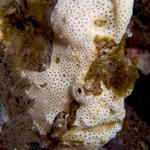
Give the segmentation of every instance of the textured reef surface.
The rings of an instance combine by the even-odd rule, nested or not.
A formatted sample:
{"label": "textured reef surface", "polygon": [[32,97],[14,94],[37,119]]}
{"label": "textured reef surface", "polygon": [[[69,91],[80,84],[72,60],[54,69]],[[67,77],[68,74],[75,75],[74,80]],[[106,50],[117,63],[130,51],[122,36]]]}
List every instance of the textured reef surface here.
{"label": "textured reef surface", "polygon": [[[48,0],[10,0],[4,1],[0,0],[0,7],[0,80],[0,97],[1,101],[0,106],[0,137],[1,149],[42,150],[46,149],[53,150],[80,150],[85,148],[90,150],[99,149],[113,149],[117,150],[126,148],[130,150],[136,141],[139,143],[134,146],[148,148],[145,141],[148,143],[148,138],[143,138],[143,142],[141,136],[148,135],[149,126],[139,118],[132,108],[126,105],[124,106],[124,99],[131,94],[135,82],[138,77],[137,68],[141,70],[144,74],[149,74],[149,61],[145,62],[144,59],[149,57],[149,53],[144,49],[141,53],[137,53],[138,50],[132,44],[132,38],[134,39],[135,30],[132,30],[134,36],[129,38],[130,34],[131,24],[129,24],[133,10],[133,0],[113,0],[115,1],[83,0],[78,1],[70,0],[60,0],[56,1]],[[135,99],[133,93],[126,101],[132,107],[131,98]],[[132,145],[132,136],[138,135],[141,138],[135,138]],[[141,130],[145,130],[144,134]],[[125,110],[126,106],[127,114]]]}

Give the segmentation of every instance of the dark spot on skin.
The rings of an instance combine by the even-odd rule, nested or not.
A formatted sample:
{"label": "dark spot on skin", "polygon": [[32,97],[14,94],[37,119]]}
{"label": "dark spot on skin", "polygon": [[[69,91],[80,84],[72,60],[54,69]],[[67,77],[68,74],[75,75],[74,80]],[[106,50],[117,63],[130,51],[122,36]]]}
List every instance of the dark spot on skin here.
{"label": "dark spot on skin", "polygon": [[108,22],[104,19],[98,19],[94,21],[94,24],[99,27],[103,26]]}
{"label": "dark spot on skin", "polygon": [[58,57],[56,57],[55,61],[58,65],[60,62],[60,58]]}
{"label": "dark spot on skin", "polygon": [[82,93],[81,88],[78,88],[78,93],[81,94]]}

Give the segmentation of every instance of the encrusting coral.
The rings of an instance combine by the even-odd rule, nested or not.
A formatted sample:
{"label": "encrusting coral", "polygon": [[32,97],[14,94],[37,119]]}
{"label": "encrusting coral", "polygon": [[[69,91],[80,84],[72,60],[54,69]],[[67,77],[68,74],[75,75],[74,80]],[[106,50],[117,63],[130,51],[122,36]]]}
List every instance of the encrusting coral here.
{"label": "encrusting coral", "polygon": [[60,144],[65,145],[73,149],[72,147],[80,148],[97,149],[104,145],[111,139],[115,137],[116,133],[120,131],[122,127],[122,123],[125,116],[124,100],[132,91],[134,83],[138,76],[136,68],[132,63],[131,60],[124,55],[125,35],[132,14],[133,4],[133,0],[82,0],[78,1],[74,0],[58,0],[52,11],[50,18],[54,34],[53,48],[50,60],[50,66],[43,71],[21,69],[22,78],[27,78],[30,82],[30,86],[26,91],[27,95],[35,101],[32,107],[29,111],[32,117],[34,124],[42,135],[45,135],[50,132],[52,138],[58,140]]}

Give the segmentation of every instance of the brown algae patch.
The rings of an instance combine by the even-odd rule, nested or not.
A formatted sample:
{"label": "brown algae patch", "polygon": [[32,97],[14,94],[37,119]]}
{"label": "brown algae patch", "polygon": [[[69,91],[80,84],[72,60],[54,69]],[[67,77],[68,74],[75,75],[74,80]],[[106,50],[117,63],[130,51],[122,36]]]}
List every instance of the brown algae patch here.
{"label": "brown algae patch", "polygon": [[[115,42],[109,37],[103,37],[95,36],[94,43],[95,41],[96,47],[96,51],[97,57],[95,61],[92,64],[87,74],[86,73],[85,81],[91,80],[91,79],[98,83],[101,81],[106,85],[107,89],[111,89],[119,96],[125,96],[132,88],[138,76],[137,70],[135,66],[128,57],[125,56],[124,53],[125,40],[124,37],[118,47],[117,46]],[[110,52],[108,52],[103,55],[101,52],[102,49],[112,49]],[[114,49],[111,48],[115,47]]]}
{"label": "brown algae patch", "polygon": [[117,46],[116,42],[110,37],[105,37],[97,35],[96,35],[94,39],[94,43],[95,43],[97,51],[99,51],[107,49],[111,49],[116,46]]}
{"label": "brown algae patch", "polygon": [[2,33],[2,38],[7,48],[8,46],[7,51],[13,55],[14,55],[14,59],[16,66],[16,68],[21,69],[28,70],[43,71],[49,66],[51,51],[52,31],[50,27],[49,21],[50,1],[46,0],[40,1],[41,0],[35,1],[29,1],[23,0],[25,1],[18,0],[20,1],[10,1],[7,3],[1,4],[0,17],[1,19],[2,17],[2,23],[0,27],[0,29]]}

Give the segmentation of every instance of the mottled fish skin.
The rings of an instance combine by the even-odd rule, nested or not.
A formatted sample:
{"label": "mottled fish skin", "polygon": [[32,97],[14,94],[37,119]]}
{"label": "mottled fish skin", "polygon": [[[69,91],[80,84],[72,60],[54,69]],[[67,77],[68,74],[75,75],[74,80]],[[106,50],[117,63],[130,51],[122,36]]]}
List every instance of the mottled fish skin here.
{"label": "mottled fish skin", "polygon": [[[113,2],[108,0],[104,1],[95,0],[83,0],[79,1],[67,0],[58,0],[52,12],[50,19],[54,33],[53,50],[51,57],[51,64],[49,68],[42,72],[30,72],[22,73],[33,83],[31,88],[25,92],[32,98],[35,99],[35,103],[33,107],[30,111],[32,117],[35,125],[41,134],[45,134],[50,131],[56,117],[62,112],[69,116],[70,109],[70,103],[75,99],[80,106],[76,111],[74,119],[71,123],[70,129],[67,131],[64,125],[67,120],[62,121],[57,124],[60,132],[54,132],[53,136],[58,138],[62,144],[73,145],[79,145],[77,144],[90,148],[98,148],[102,146],[115,136],[117,132],[121,130],[122,126],[122,122],[125,116],[124,103],[124,98],[130,94],[137,76],[136,74],[136,70],[130,60],[123,55],[124,48],[122,44],[120,44],[126,31],[131,18],[133,6],[133,0],[116,0]],[[104,73],[106,70],[106,75],[111,76],[108,72],[111,72],[108,66],[102,71],[103,79],[98,76],[96,81],[94,73],[90,73],[91,66],[97,66],[92,63],[104,64],[100,61],[108,62],[110,58],[117,65],[124,68],[123,72],[124,76],[130,77],[131,73],[128,74],[130,68],[134,68],[135,78],[123,94],[119,94],[119,92],[115,92],[115,87],[118,91],[120,89],[109,84],[105,77]],[[116,78],[113,74],[108,80]],[[98,72],[99,67],[95,67],[95,71]],[[88,73],[89,75],[88,80],[86,80]],[[112,70],[118,69],[116,66]],[[121,73],[123,70],[117,70]],[[121,79],[124,79],[122,74]],[[98,60],[99,56],[101,60]]]}
{"label": "mottled fish skin", "polygon": [[[19,54],[23,54],[23,58],[17,69],[20,73],[22,78],[26,78],[29,82],[29,86],[25,91],[26,95],[33,100],[33,104],[28,111],[30,113],[34,127],[38,129],[39,133],[44,136],[50,132],[51,136],[56,138],[62,145],[68,145],[72,149],[76,149],[76,147],[86,148],[90,150],[97,149],[101,147],[114,137],[122,128],[122,123],[125,116],[124,102],[124,98],[128,96],[132,90],[137,77],[137,73],[135,68],[130,60],[124,56],[124,39],[126,31],[132,15],[133,5],[134,0],[116,0],[112,1],[108,0],[82,0],[78,1],[70,0],[58,0],[51,13],[50,20],[54,34],[53,49],[50,49],[49,43],[47,43],[47,37],[38,35],[30,43],[30,47],[25,47],[27,51],[19,52]],[[45,57],[48,56],[44,69],[39,68],[35,69],[33,65],[41,64],[37,66],[43,65],[43,57]],[[34,25],[38,28],[38,24],[29,24],[31,28],[27,28],[27,31],[32,31]],[[38,49],[43,49],[42,53],[35,53]],[[74,100],[77,106],[71,105]],[[26,63],[22,62],[23,59],[28,61]],[[39,33],[43,35],[42,29]],[[29,57],[25,57],[26,52]],[[20,58],[16,57],[20,63]],[[26,27],[24,23],[22,28]],[[56,127],[53,131],[53,126]],[[63,113],[65,115],[59,115]],[[31,20],[36,23],[36,21]],[[31,63],[33,59],[33,64]]]}

